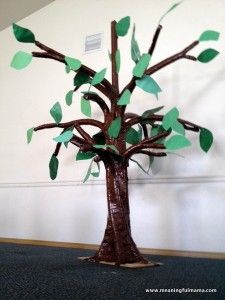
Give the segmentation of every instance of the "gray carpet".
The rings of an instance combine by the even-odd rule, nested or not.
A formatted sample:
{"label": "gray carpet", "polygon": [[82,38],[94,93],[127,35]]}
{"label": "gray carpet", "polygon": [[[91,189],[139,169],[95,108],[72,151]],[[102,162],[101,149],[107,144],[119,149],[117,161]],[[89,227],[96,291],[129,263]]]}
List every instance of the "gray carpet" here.
{"label": "gray carpet", "polygon": [[[0,244],[0,300],[11,300],[15,299],[22,300],[45,299],[70,300],[95,299],[102,300],[115,299],[119,300],[125,299],[129,300],[136,299],[225,299],[225,260],[196,259],[176,257],[150,257],[155,260],[163,262],[164,266],[152,268],[136,269],[127,269],[81,261],[75,258],[79,256],[87,256],[92,254],[92,251],[49,247],[28,246],[11,244]],[[179,289],[183,288],[200,289],[217,289],[217,293],[146,293],[145,289],[158,289],[156,288]]]}

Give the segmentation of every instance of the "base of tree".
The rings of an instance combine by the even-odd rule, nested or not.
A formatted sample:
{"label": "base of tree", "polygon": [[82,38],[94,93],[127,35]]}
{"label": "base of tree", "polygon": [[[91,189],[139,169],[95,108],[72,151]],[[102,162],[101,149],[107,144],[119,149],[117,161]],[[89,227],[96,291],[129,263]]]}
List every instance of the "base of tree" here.
{"label": "base of tree", "polygon": [[[160,262],[150,261],[146,261],[146,263],[140,262],[128,263],[120,264],[120,267],[131,268],[138,268],[151,267],[155,267],[163,265],[164,264]],[[118,264],[116,262],[112,262],[102,261],[94,260],[93,257],[78,257],[78,259],[85,261],[96,262],[101,264],[114,265],[114,266]]]}

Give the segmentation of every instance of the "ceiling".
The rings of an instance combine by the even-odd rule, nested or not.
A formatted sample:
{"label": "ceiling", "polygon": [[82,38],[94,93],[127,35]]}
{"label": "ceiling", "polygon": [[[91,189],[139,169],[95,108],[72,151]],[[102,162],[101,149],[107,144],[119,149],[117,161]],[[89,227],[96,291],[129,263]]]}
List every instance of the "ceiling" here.
{"label": "ceiling", "polygon": [[17,22],[45,6],[54,1],[55,0],[0,0],[0,31],[6,28],[12,24],[13,22]]}

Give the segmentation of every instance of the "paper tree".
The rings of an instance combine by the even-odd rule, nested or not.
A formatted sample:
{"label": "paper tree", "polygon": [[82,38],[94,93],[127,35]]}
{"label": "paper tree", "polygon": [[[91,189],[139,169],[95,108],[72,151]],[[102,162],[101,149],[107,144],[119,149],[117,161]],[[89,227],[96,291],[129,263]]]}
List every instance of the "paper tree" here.
{"label": "paper tree", "polygon": [[[99,175],[101,161],[106,169],[106,175],[108,214],[107,223],[103,240],[98,251],[89,260],[97,262],[110,262],[118,265],[130,263],[149,264],[145,258],[141,255],[131,235],[128,189],[128,173],[129,160],[133,160],[141,167],[139,163],[132,158],[135,154],[143,154],[147,156],[151,165],[154,157],[162,157],[167,156],[168,152],[192,145],[186,136],[186,131],[191,131],[199,133],[200,146],[206,153],[211,146],[213,141],[212,133],[207,129],[179,118],[179,110],[175,107],[163,115],[157,114],[164,106],[148,109],[141,115],[127,112],[132,93],[136,87],[157,97],[162,90],[152,76],[156,72],[180,59],[186,59],[196,62],[207,63],[218,55],[217,51],[210,48],[203,51],[196,57],[188,53],[200,43],[211,40],[218,40],[219,36],[218,32],[210,30],[203,32],[198,39],[179,52],[154,65],[150,62],[160,33],[162,29],[161,19],[155,33],[149,50],[141,55],[135,36],[135,25],[133,28],[131,42],[131,57],[135,64],[131,80],[121,91],[119,87],[119,80],[118,75],[120,70],[121,60],[120,50],[118,48],[118,40],[127,34],[130,26],[130,17],[128,16],[116,22],[111,22],[111,51],[110,55],[112,74],[112,82],[105,79],[106,69],[96,72],[83,64],[78,59],[66,56],[37,41],[33,33],[28,29],[13,24],[13,31],[17,41],[25,43],[34,43],[42,52],[25,53],[20,51],[16,53],[10,65],[16,69],[23,69],[30,63],[33,58],[45,58],[52,59],[64,64],[67,72],[73,71],[76,73],[74,79],[74,88],[67,93],[65,99],[67,105],[71,106],[73,94],[79,90],[82,85],[90,86],[81,96],[81,111],[87,118],[80,119],[62,123],[62,111],[60,103],[56,102],[49,112],[55,122],[48,124],[44,124],[27,130],[27,139],[29,144],[33,133],[45,129],[58,128],[62,130],[59,136],[55,137],[56,147],[49,162],[50,176],[52,180],[56,179],[58,167],[58,155],[63,144],[67,147],[68,143],[80,148],[75,160],[91,160],[84,182],[91,176],[98,177]],[[103,122],[91,118],[91,102],[96,102],[105,117]],[[99,131],[92,136],[85,131],[84,126],[93,126]],[[176,3],[163,17],[178,5]],[[99,93],[93,92],[90,88],[95,88]]]}

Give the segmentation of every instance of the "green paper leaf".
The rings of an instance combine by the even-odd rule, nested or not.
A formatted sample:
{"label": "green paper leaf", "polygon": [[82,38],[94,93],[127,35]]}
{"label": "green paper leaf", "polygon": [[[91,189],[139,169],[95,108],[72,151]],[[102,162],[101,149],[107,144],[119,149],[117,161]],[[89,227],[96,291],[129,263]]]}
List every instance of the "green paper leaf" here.
{"label": "green paper leaf", "polygon": [[161,89],[157,83],[152,77],[148,76],[144,76],[143,78],[136,80],[136,85],[143,90],[149,93],[154,94],[157,98],[158,93],[161,92]]}
{"label": "green paper leaf", "polygon": [[119,73],[121,64],[121,60],[120,51],[118,48],[116,51],[115,57],[116,65],[116,72]]}
{"label": "green paper leaf", "polygon": [[81,63],[80,60],[74,59],[76,58],[69,57],[65,57],[65,60],[67,64],[70,68],[70,69],[75,71],[79,69],[81,67]]}
{"label": "green paper leaf", "polygon": [[29,43],[34,43],[35,41],[35,37],[33,33],[33,32],[26,28],[24,28],[14,23],[13,24],[13,30],[15,38],[20,42]]}
{"label": "green paper leaf", "polygon": [[108,145],[107,143],[106,147],[111,149],[112,150],[116,153],[119,154],[119,152],[115,145]]}
{"label": "green paper leaf", "polygon": [[91,173],[92,176],[95,177],[99,177],[100,173],[100,166],[99,162],[96,162],[96,164],[98,169],[97,173],[96,171],[92,172]]}
{"label": "green paper leaf", "polygon": [[213,136],[212,132],[205,128],[201,128],[200,131],[199,142],[200,140],[200,146],[203,151],[208,152],[208,151],[212,145],[213,141]]}
{"label": "green paper leaf", "polygon": [[166,130],[170,129],[170,128],[176,132],[182,135],[185,135],[185,130],[182,124],[177,120],[179,115],[179,112],[177,108],[175,107],[168,112],[166,114],[163,118],[162,123],[163,128]]}
{"label": "green paper leaf", "polygon": [[141,122],[143,124],[150,124],[152,126],[155,124],[156,120],[143,119]]}
{"label": "green paper leaf", "polygon": [[126,105],[130,103],[131,93],[128,89],[125,89],[125,90],[119,99],[117,103],[119,105]]}
{"label": "green paper leaf", "polygon": [[131,56],[132,60],[136,63],[138,62],[141,56],[139,47],[137,42],[135,38],[135,26],[134,24],[133,30],[131,42]]}
{"label": "green paper leaf", "polygon": [[182,135],[185,135],[185,130],[183,125],[177,120],[178,121],[175,121],[172,125],[172,127],[173,131],[174,131]]}
{"label": "green paper leaf", "polygon": [[86,175],[83,181],[84,184],[89,178],[91,174],[92,176],[97,177],[98,177],[100,173],[100,165],[99,163],[95,163],[97,164],[98,171],[96,172],[97,171],[92,172],[92,165],[94,161],[93,162],[93,158],[90,164]]}
{"label": "green paper leaf", "polygon": [[66,94],[65,101],[66,99],[66,103],[69,107],[72,103],[73,95],[74,91],[72,90],[71,90]]}
{"label": "green paper leaf", "polygon": [[112,121],[108,129],[108,133],[110,137],[115,138],[117,138],[119,134],[121,127],[121,117],[118,117]]}
{"label": "green paper leaf", "polygon": [[[154,125],[151,129],[151,137],[153,137],[159,134],[164,132],[166,130],[160,125]],[[163,143],[165,139],[165,137],[161,138],[156,141],[159,143]]]}
{"label": "green paper leaf", "polygon": [[109,148],[115,152],[115,153],[119,154],[119,152],[115,145],[105,144],[96,144],[92,146],[97,149],[102,149],[107,150],[105,149]]}
{"label": "green paper leaf", "polygon": [[164,144],[167,150],[177,150],[191,145],[191,143],[185,136],[181,135],[174,135],[164,142]]}
{"label": "green paper leaf", "polygon": [[86,152],[84,152],[80,150],[79,150],[76,156],[76,160],[78,161],[79,160],[85,160],[93,158],[95,155],[96,157],[96,154],[90,151]]}
{"label": "green paper leaf", "polygon": [[82,85],[90,82],[90,78],[88,74],[87,76],[87,73],[81,69],[81,70],[78,71],[74,78],[74,86],[79,87]]}
{"label": "green paper leaf", "polygon": [[18,70],[24,69],[26,67],[31,63],[32,59],[32,54],[21,51],[18,51],[14,56],[11,62],[10,66]]}
{"label": "green paper leaf", "polygon": [[53,181],[57,176],[58,168],[58,166],[59,163],[57,157],[54,155],[52,155],[50,160],[49,165],[50,177]]}
{"label": "green paper leaf", "polygon": [[200,36],[199,38],[199,42],[204,41],[217,41],[219,39],[220,33],[216,31],[210,30],[206,31],[204,31]]}
{"label": "green paper leaf", "polygon": [[62,119],[62,111],[61,106],[59,102],[56,102],[52,108],[51,107],[50,113],[54,120],[55,120],[56,124],[59,124]]}
{"label": "green paper leaf", "polygon": [[198,57],[197,56],[197,60],[203,63],[207,63],[214,59],[219,53],[217,50],[210,48],[208,49],[207,49],[200,53]]}
{"label": "green paper leaf", "polygon": [[99,177],[100,173],[101,172],[91,172],[91,175],[94,177]]}
{"label": "green paper leaf", "polygon": [[176,122],[179,115],[179,112],[177,108],[175,107],[172,109],[164,115],[162,122],[162,125],[165,130],[167,130],[172,127],[173,123],[175,123]]}
{"label": "green paper leaf", "polygon": [[107,145],[105,144],[96,144],[92,146],[97,149],[102,149],[106,150]]}
{"label": "green paper leaf", "polygon": [[139,162],[131,158],[129,159],[134,162],[138,165],[138,166],[145,174],[149,175],[149,167],[147,171],[143,168]]}
{"label": "green paper leaf", "polygon": [[52,139],[55,141],[59,143],[69,142],[73,136],[73,131],[69,130],[66,131],[58,136]]}
{"label": "green paper leaf", "polygon": [[101,72],[96,73],[91,81],[91,85],[93,85],[93,86],[98,84],[102,82],[104,79],[106,72],[107,69],[105,68],[100,71]]}
{"label": "green paper leaf", "polygon": [[82,97],[81,100],[81,111],[85,116],[90,117],[91,117],[91,106],[90,101],[85,99]]}
{"label": "green paper leaf", "polygon": [[160,17],[159,23],[161,23],[163,19],[164,19],[166,15],[170,13],[172,11],[184,1],[185,0],[181,0],[183,1],[180,1],[172,5],[169,9],[169,10],[166,11],[166,14],[165,12],[161,18]]}
{"label": "green paper leaf", "polygon": [[148,156],[149,160],[149,164],[148,168],[147,173],[149,173],[151,167],[154,161],[154,157],[152,156]]}
{"label": "green paper leaf", "polygon": [[142,115],[142,118],[147,118],[152,115],[164,108],[164,106],[161,106],[159,107],[145,111]]}
{"label": "green paper leaf", "polygon": [[104,133],[101,131],[97,133],[92,136],[92,138],[96,144],[99,144],[104,145],[106,143],[106,139]]}
{"label": "green paper leaf", "polygon": [[139,132],[133,128],[131,128],[133,127],[129,128],[126,134],[125,138],[126,142],[133,145],[137,144],[141,141],[141,137]]}
{"label": "green paper leaf", "polygon": [[130,17],[128,16],[125,17],[119,20],[116,24],[116,30],[117,36],[125,36],[127,33],[129,29],[130,25]]}
{"label": "green paper leaf", "polygon": [[85,177],[83,181],[84,184],[89,178],[91,174],[91,170],[93,162],[93,158],[89,166]]}
{"label": "green paper leaf", "polygon": [[141,142],[142,138],[142,127],[139,123],[138,126],[138,133],[139,139]]}
{"label": "green paper leaf", "polygon": [[140,77],[138,78],[142,77],[149,64],[151,56],[148,54],[143,54],[136,65],[133,70],[133,75],[136,77]]}
{"label": "green paper leaf", "polygon": [[27,143],[29,144],[31,142],[34,130],[34,128],[31,128],[27,130]]}
{"label": "green paper leaf", "polygon": [[81,91],[81,92],[83,95],[88,94],[95,95],[99,95],[95,92],[91,91],[87,90],[89,91]]}
{"label": "green paper leaf", "polygon": [[67,65],[65,65],[65,70],[67,74],[70,73],[71,70],[69,66]]}
{"label": "green paper leaf", "polygon": [[154,125],[153,127],[152,125],[151,132],[151,137],[153,137],[165,131],[163,127],[160,125]]}

